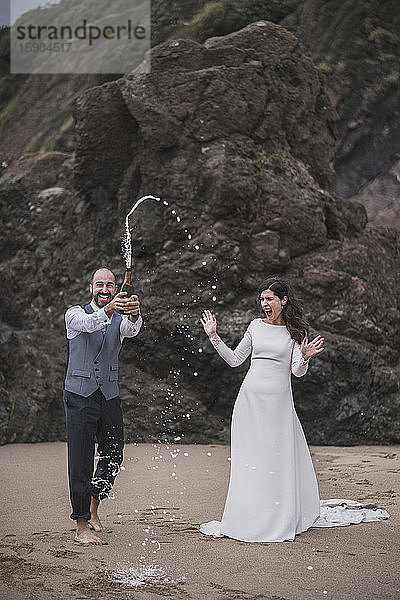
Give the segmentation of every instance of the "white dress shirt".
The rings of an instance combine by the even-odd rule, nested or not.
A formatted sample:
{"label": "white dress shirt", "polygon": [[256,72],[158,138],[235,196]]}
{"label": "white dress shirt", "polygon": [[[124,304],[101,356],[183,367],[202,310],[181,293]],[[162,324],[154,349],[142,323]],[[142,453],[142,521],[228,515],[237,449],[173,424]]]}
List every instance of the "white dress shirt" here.
{"label": "white dress shirt", "polygon": [[[86,313],[84,309],[79,305],[69,308],[65,314],[65,319],[67,335],[67,339],[72,339],[83,332],[90,333],[100,330],[111,323],[111,319],[106,314],[104,308],[99,308],[93,299],[90,304],[94,311],[93,313]],[[122,319],[120,326],[120,336],[121,344],[125,337],[134,337],[138,334],[143,322],[141,315],[135,322],[131,322],[128,315],[121,315]]]}

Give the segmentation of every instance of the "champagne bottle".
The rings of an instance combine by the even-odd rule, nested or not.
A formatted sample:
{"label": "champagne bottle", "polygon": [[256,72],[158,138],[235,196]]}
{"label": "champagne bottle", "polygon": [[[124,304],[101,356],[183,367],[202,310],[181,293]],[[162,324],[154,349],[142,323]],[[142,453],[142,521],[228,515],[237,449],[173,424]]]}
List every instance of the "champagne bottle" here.
{"label": "champagne bottle", "polygon": [[[132,283],[131,272],[131,268],[126,268],[124,279],[120,291],[122,292],[126,292],[126,296],[124,296],[124,298],[128,298],[134,294],[134,291]],[[124,314],[123,310],[120,314]]]}

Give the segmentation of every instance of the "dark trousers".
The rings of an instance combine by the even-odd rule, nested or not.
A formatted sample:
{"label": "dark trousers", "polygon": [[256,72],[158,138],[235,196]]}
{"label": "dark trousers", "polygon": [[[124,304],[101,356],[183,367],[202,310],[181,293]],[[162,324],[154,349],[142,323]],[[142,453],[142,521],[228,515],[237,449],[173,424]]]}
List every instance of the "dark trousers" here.
{"label": "dark trousers", "polygon": [[[123,422],[120,398],[116,397],[107,401],[99,389],[87,398],[64,390],[64,405],[66,417],[68,448],[68,466],[70,495],[72,510],[71,519],[75,520],[81,518],[89,520],[91,518],[90,507],[91,497],[101,500],[107,498],[123,460]],[[98,444],[97,451],[99,459],[95,473],[93,475],[95,443],[96,439]]]}

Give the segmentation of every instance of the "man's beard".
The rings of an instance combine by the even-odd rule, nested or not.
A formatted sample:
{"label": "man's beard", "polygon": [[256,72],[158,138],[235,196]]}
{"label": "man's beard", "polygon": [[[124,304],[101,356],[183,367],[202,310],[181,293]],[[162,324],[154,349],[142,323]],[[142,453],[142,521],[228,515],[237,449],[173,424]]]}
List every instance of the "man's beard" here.
{"label": "man's beard", "polygon": [[[109,291],[105,294],[101,292],[96,293],[93,298],[96,304],[99,308],[103,308],[105,306],[111,301],[113,297],[111,293]],[[100,299],[99,296],[104,296]]]}

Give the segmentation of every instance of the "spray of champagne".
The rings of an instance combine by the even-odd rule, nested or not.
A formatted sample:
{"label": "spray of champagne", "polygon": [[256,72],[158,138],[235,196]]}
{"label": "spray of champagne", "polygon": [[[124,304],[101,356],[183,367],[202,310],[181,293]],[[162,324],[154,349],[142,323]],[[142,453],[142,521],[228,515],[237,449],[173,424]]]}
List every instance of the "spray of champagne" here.
{"label": "spray of champagne", "polygon": [[132,241],[129,223],[129,219],[134,212],[141,203],[148,199],[152,199],[158,201],[161,199],[151,195],[147,195],[142,197],[135,203],[133,207],[127,215],[125,221],[125,232],[122,240],[121,245],[126,267],[124,279],[120,291],[126,293],[127,298],[134,294],[134,290],[132,282],[132,276],[131,272],[132,266]]}

